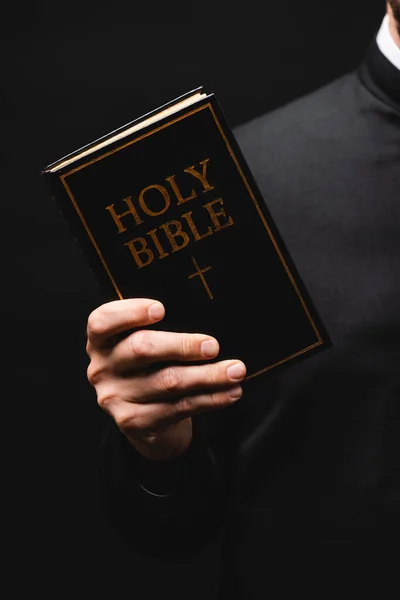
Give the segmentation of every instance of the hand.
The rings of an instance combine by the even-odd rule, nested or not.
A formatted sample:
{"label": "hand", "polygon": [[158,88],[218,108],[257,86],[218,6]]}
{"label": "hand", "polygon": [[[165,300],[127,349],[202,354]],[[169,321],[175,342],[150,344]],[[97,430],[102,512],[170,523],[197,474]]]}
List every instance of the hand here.
{"label": "hand", "polygon": [[[208,335],[167,332],[140,328],[163,320],[165,313],[163,305],[158,301],[140,298],[114,301],[104,304],[93,311],[89,316],[87,324],[87,353],[90,359],[87,374],[90,384],[95,388],[99,406],[113,418],[121,431],[135,448],[145,457],[155,460],[170,458],[183,453],[189,445],[192,437],[192,416],[205,411],[224,408],[238,400],[242,394],[240,383],[245,378],[246,368],[240,360],[228,360],[210,363],[199,362],[217,357],[219,350],[218,341]],[[198,361],[198,365],[186,364]]]}

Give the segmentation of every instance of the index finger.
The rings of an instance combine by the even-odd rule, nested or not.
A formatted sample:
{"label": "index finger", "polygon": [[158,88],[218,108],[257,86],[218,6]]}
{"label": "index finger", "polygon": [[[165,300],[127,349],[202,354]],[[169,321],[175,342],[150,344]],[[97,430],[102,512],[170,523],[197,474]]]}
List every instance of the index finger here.
{"label": "index finger", "polygon": [[162,303],[156,300],[145,298],[134,298],[111,301],[100,306],[90,313],[87,322],[87,333],[88,343],[97,346],[107,345],[110,339],[118,335],[131,329],[148,325],[161,321],[165,314],[165,309]]}

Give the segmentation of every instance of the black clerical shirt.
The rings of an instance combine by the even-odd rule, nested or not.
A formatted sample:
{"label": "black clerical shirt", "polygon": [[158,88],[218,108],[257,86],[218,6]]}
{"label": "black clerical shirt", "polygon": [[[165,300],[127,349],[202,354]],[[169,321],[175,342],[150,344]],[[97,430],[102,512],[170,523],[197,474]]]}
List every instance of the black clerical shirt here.
{"label": "black clerical shirt", "polygon": [[[374,39],[360,68],[312,94],[239,127],[235,133],[291,255],[332,338],[333,347],[284,370],[245,383],[242,400],[228,409],[195,417],[195,436],[187,453],[165,470],[139,457],[116,430],[107,439],[102,454],[101,477],[107,512],[122,536],[140,552],[154,552],[155,545],[168,561],[206,545],[216,531],[222,532],[221,577],[218,600],[248,600],[260,597],[291,600],[299,595],[313,599],[399,598],[400,592],[398,569],[400,562],[400,206],[400,72],[385,58]],[[128,506],[127,498],[140,509],[141,522],[131,522],[120,506]],[[257,321],[261,314],[249,317],[249,325],[257,335]],[[152,491],[165,496],[159,497],[146,493],[138,482]]]}

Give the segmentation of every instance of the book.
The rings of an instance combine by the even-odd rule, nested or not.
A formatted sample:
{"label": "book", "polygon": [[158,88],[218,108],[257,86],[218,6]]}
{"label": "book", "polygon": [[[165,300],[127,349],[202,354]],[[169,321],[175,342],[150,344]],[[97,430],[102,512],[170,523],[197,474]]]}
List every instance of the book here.
{"label": "book", "polygon": [[163,302],[166,311],[165,318],[155,326],[163,330],[209,334],[216,337],[220,345],[218,360],[239,358],[247,365],[247,380],[319,351],[331,344],[328,333],[275,224],[266,203],[214,93],[198,87],[120,127],[48,165],[41,172],[58,207],[107,301],[138,297],[152,298]]}

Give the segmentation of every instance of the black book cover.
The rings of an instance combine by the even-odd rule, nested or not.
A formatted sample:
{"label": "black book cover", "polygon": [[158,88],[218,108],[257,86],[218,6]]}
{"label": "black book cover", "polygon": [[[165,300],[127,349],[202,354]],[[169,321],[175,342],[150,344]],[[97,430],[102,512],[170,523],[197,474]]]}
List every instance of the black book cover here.
{"label": "black book cover", "polygon": [[[107,301],[132,297],[145,297],[161,300],[167,313],[157,329],[211,334],[218,339],[221,349],[218,359],[238,358],[246,362],[248,379],[330,346],[329,336],[290,256],[215,96],[206,93],[194,103],[151,123],[144,120],[173,105],[173,101],[49,165],[42,172],[58,205],[101,288]],[[181,100],[203,89],[199,88],[175,100]]]}

